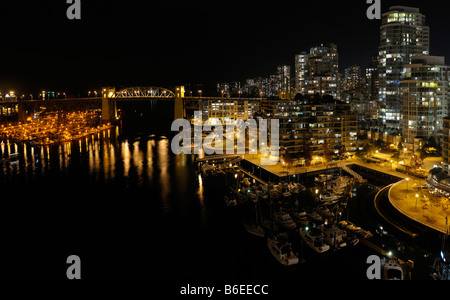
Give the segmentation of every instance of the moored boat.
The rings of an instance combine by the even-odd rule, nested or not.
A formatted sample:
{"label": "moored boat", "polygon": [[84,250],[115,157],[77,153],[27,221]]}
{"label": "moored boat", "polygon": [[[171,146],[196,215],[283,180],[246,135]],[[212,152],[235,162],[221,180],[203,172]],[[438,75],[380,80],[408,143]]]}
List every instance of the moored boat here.
{"label": "moored boat", "polygon": [[269,237],[267,241],[267,245],[269,249],[272,254],[281,264],[285,266],[289,266],[297,264],[299,261],[298,257],[293,253],[291,243],[279,236]]}
{"label": "moored boat", "polygon": [[302,227],[300,230],[300,235],[305,243],[312,249],[316,252],[319,253],[323,253],[329,250],[330,246],[324,242],[324,235],[321,229],[317,228],[318,227],[309,229],[308,227],[304,229]]}

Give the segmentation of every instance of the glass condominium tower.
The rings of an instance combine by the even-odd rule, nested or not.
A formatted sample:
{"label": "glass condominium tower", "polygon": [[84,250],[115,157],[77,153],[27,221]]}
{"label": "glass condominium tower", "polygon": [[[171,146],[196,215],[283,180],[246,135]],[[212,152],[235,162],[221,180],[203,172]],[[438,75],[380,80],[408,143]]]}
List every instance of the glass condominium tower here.
{"label": "glass condominium tower", "polygon": [[397,134],[401,132],[401,124],[400,85],[405,65],[410,64],[412,56],[419,55],[429,55],[430,47],[430,30],[425,21],[425,16],[421,14],[418,8],[399,6],[391,6],[388,12],[382,14],[382,24],[380,30],[379,65],[379,116],[385,130],[392,134]]}

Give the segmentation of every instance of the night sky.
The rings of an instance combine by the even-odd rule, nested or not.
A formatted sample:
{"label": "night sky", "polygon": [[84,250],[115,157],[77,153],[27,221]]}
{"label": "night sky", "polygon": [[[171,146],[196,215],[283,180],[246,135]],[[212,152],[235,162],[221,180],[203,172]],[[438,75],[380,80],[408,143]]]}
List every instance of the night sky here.
{"label": "night sky", "polygon": [[[294,68],[294,56],[300,52],[322,43],[337,43],[339,52],[341,73],[349,65],[358,64],[365,68],[378,47],[380,20],[368,20],[366,16],[367,0],[333,1],[244,1],[210,1],[206,3],[195,1],[143,1],[81,0],[81,20],[67,20],[66,11],[69,6],[65,0],[53,1],[0,1],[1,34],[0,91],[16,90],[20,93],[33,93],[43,90],[60,90],[76,92],[99,88],[104,85],[122,87],[137,85],[154,85],[168,87],[178,84],[201,83],[211,88],[218,82],[235,81],[275,73],[277,65],[288,64]],[[393,5],[417,6],[427,17],[427,23],[431,28],[431,55],[445,55],[450,65],[449,10],[442,7],[443,1],[432,0],[422,1],[401,1],[381,0],[383,12]]]}

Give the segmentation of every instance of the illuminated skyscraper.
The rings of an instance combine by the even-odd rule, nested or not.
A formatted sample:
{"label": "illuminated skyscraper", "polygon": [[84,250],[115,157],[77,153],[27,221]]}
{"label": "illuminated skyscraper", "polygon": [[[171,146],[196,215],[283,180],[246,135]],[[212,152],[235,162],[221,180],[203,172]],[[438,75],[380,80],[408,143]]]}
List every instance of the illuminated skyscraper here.
{"label": "illuminated skyscraper", "polygon": [[309,74],[308,61],[308,55],[305,51],[300,54],[295,56],[295,85],[296,93],[305,94],[307,93],[307,78]]}
{"label": "illuminated skyscraper", "polygon": [[441,136],[443,128],[443,117],[447,116],[450,96],[449,75],[449,67],[445,65],[445,61],[444,57],[428,56],[417,56],[412,59],[412,63],[405,66],[403,79],[400,86],[401,94],[401,105],[403,137],[404,142],[411,144],[410,148],[412,148],[415,139],[427,140],[431,137]]}
{"label": "illuminated skyscraper", "polygon": [[291,97],[291,74],[290,76],[291,67],[286,65],[282,65],[284,66],[278,66],[277,69],[277,76],[279,88],[279,95],[280,99],[290,99]]}
{"label": "illuminated skyscraper", "polygon": [[400,122],[401,118],[400,105],[400,83],[404,66],[411,63],[411,57],[417,55],[429,55],[430,47],[430,30],[425,21],[425,16],[421,14],[418,8],[398,6],[392,6],[387,13],[382,14],[382,25],[380,29],[379,68],[379,94],[380,108],[379,115],[383,123],[391,132],[396,133],[400,131]]}
{"label": "illuminated skyscraper", "polygon": [[297,93],[313,95],[318,94],[321,96],[330,95],[335,98],[339,98],[338,81],[338,74],[339,70],[337,46],[336,44],[331,44],[326,46],[323,45],[311,48],[308,55],[304,52],[295,57],[295,85]]}

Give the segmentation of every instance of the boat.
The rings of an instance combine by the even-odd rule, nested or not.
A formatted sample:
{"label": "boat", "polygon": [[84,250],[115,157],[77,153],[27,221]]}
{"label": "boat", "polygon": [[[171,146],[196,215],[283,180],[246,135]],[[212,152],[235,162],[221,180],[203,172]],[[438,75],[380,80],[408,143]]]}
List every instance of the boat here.
{"label": "boat", "polygon": [[258,202],[258,198],[257,194],[253,192],[249,192],[248,195],[248,199],[253,202],[255,203]]}
{"label": "boat", "polygon": [[347,245],[354,246],[356,246],[359,242],[359,240],[354,233],[347,233],[345,236],[344,240],[347,242]]}
{"label": "boat", "polygon": [[265,235],[265,233],[263,227],[259,225],[249,224],[245,222],[244,223],[244,227],[247,232],[255,236],[260,237],[264,237]]}
{"label": "boat", "polygon": [[333,176],[332,175],[328,175],[322,174],[320,175],[318,176],[320,177],[315,177],[315,179],[314,179],[316,183],[323,183],[327,181],[332,179]]}
{"label": "boat", "polygon": [[268,194],[262,190],[256,190],[256,195],[260,198],[266,200],[268,199]]}
{"label": "boat", "polygon": [[317,213],[319,213],[322,217],[329,218],[333,217],[334,215],[329,209],[324,206],[323,206],[321,207],[320,207],[316,209]]}
{"label": "boat", "polygon": [[292,252],[292,248],[291,243],[278,236],[273,238],[269,237],[267,241],[267,245],[269,249],[272,254],[281,264],[285,266],[289,266],[297,264],[299,261],[298,257]]}
{"label": "boat", "polygon": [[393,258],[385,263],[384,268],[383,275],[383,279],[386,280],[404,280],[404,272],[402,267],[396,258]]}
{"label": "boat", "polygon": [[357,232],[362,231],[362,228],[355,225],[349,221],[340,221],[338,224],[340,227],[349,231]]}
{"label": "boat", "polygon": [[324,193],[320,195],[320,200],[323,201],[327,202],[330,201],[337,201],[340,197],[338,195],[334,194],[326,193]]}
{"label": "boat", "polygon": [[292,230],[296,228],[296,224],[292,219],[290,215],[286,213],[281,213],[280,211],[280,213],[276,215],[276,220],[280,226],[287,230]]}
{"label": "boat", "polygon": [[340,176],[336,179],[337,180],[331,181],[330,185],[333,190],[339,190],[347,188],[347,185],[348,187],[350,181],[348,177],[344,176]]}
{"label": "boat", "polygon": [[304,229],[299,229],[300,235],[305,243],[312,249],[316,252],[319,253],[323,253],[329,250],[330,246],[324,242],[324,235],[322,231],[318,227],[310,229],[307,227]]}
{"label": "boat", "polygon": [[323,221],[322,215],[321,217],[318,213],[314,212],[313,212],[308,214],[307,213],[307,217],[311,220],[315,222],[317,222],[322,223]]}
{"label": "boat", "polygon": [[336,226],[334,225],[330,225],[332,226],[324,226],[323,228],[323,232],[325,237],[325,241],[332,247],[336,249],[340,249],[345,247],[348,245],[347,244],[344,239],[345,237],[345,231],[344,231],[340,229]]}
{"label": "boat", "polygon": [[362,230],[356,233],[361,237],[365,239],[372,237],[373,235],[370,231],[364,230]]}
{"label": "boat", "polygon": [[293,211],[289,214],[291,215],[293,220],[298,224],[303,225],[305,226],[309,224],[308,218],[306,212],[304,211]]}
{"label": "boat", "polygon": [[224,196],[224,200],[226,205],[229,207],[237,206],[237,200],[235,199],[229,199],[229,197],[228,196]]}
{"label": "boat", "polygon": [[301,191],[303,192],[306,191],[306,187],[305,187],[299,183],[290,183],[288,186],[289,189],[292,193],[297,194]]}

